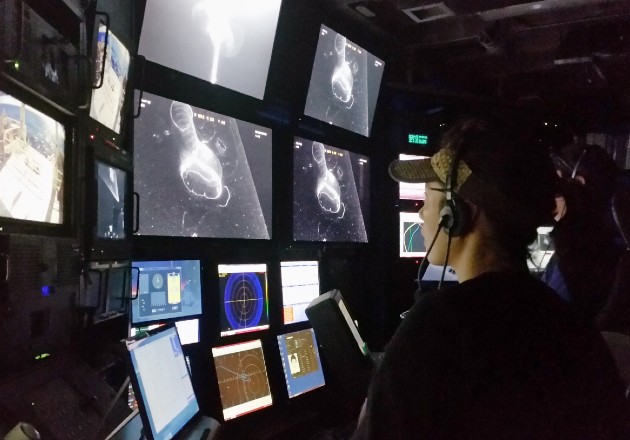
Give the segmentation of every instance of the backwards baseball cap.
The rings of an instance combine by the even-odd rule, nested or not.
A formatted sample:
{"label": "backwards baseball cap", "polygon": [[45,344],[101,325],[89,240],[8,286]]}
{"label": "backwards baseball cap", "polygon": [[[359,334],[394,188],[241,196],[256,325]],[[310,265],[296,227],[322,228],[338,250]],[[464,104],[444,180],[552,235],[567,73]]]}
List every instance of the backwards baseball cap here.
{"label": "backwards baseball cap", "polygon": [[[441,182],[447,187],[455,181],[452,193],[479,207],[491,218],[518,228],[529,229],[552,222],[555,203],[556,176],[550,156],[538,145],[513,124],[485,118],[468,118],[454,125],[444,136],[440,150],[429,159],[395,160],[389,166],[389,174],[395,181],[408,183]],[[457,151],[460,156],[456,170],[451,170]],[[450,175],[451,171],[458,173],[452,181]]]}

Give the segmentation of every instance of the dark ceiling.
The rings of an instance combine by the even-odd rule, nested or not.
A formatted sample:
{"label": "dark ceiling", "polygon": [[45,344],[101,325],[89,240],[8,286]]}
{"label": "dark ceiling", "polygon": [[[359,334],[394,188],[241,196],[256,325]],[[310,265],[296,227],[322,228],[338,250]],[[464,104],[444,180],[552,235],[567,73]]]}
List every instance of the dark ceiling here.
{"label": "dark ceiling", "polygon": [[373,37],[387,55],[388,62],[386,80],[389,87],[414,95],[429,95],[437,97],[495,101],[541,109],[593,125],[626,125],[630,109],[630,0],[548,0],[524,3],[516,0],[486,0],[482,1],[446,0],[439,2],[427,0],[322,0],[323,5],[331,13],[351,21]]}

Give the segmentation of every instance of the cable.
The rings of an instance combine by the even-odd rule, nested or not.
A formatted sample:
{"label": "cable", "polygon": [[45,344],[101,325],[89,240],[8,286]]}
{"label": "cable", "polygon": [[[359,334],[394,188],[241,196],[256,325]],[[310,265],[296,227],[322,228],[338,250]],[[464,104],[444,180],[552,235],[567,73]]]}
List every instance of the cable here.
{"label": "cable", "polygon": [[452,238],[451,234],[449,232],[448,236],[448,240],[446,254],[440,281],[438,285],[438,289],[436,290],[440,290],[444,280],[447,267],[448,267],[448,261],[450,253]]}
{"label": "cable", "polygon": [[[438,224],[438,228],[428,248],[425,256],[419,267],[417,281],[418,285],[418,289],[422,290],[421,289],[421,276],[428,266],[428,259],[429,255],[433,248],[441,231],[444,227],[446,220],[443,216]],[[411,308],[399,314],[402,319],[406,317],[411,310]]]}

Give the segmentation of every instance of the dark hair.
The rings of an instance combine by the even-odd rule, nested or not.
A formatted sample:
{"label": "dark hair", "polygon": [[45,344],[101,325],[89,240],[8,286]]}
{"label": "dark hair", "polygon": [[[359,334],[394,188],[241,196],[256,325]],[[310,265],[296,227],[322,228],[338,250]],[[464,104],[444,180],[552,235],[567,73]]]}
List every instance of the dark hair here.
{"label": "dark hair", "polygon": [[[492,237],[508,258],[512,260],[525,261],[528,254],[528,246],[537,236],[537,226],[550,222],[555,205],[555,200],[557,176],[547,150],[534,137],[535,130],[525,121],[516,114],[484,113],[483,116],[464,117],[454,124],[444,136],[442,146],[461,152],[463,161],[470,167],[472,174],[493,188],[497,192],[517,205],[519,212],[509,212],[512,208],[497,205],[494,201],[484,195],[474,201],[460,194],[463,199],[473,203],[483,210],[492,225]],[[531,221],[525,223],[513,221],[521,217],[531,217]]]}

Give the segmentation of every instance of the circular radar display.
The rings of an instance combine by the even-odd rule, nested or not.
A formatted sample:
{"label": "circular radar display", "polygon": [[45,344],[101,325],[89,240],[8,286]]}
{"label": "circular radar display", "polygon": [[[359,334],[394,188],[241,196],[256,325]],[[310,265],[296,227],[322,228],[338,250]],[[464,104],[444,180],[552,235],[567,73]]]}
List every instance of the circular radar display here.
{"label": "circular radar display", "polygon": [[225,287],[224,298],[224,303],[225,313],[232,329],[239,329],[253,327],[258,325],[264,308],[264,293],[259,278],[253,273],[239,273],[230,275]]}
{"label": "circular radar display", "polygon": [[238,373],[239,379],[237,382],[240,393],[244,396],[246,401],[250,401],[267,396],[269,393],[269,385],[266,373],[266,369],[263,357],[257,354],[247,354],[240,360]]}

